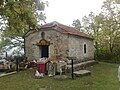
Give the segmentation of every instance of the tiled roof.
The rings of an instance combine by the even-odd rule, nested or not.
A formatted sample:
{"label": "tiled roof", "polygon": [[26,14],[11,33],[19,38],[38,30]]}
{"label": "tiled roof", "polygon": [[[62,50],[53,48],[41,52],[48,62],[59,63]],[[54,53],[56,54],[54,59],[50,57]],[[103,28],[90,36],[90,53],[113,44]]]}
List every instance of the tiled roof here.
{"label": "tiled roof", "polygon": [[89,36],[89,35],[79,31],[72,27],[61,24],[55,21],[54,22],[48,23],[41,26],[42,29],[48,28],[52,28],[57,27],[59,29],[57,30],[63,33],[72,34],[70,35],[75,35],[87,38],[92,39],[93,39],[93,38]]}

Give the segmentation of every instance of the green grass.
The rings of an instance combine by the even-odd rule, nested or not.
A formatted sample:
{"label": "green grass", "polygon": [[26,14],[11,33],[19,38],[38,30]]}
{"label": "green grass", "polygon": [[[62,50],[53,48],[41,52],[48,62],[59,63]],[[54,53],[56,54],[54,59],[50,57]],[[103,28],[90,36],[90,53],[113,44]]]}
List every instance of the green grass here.
{"label": "green grass", "polygon": [[33,70],[27,70],[19,72],[15,74],[3,77],[0,78],[0,90],[40,90],[40,88],[46,87],[47,89],[48,90],[120,90],[120,82],[118,80],[117,75],[118,65],[114,64],[102,63],[101,63],[94,65],[95,66],[89,68],[90,72],[91,70],[91,75],[89,76],[79,77],[75,77],[75,78],[73,81],[72,79],[66,80],[56,80],[51,77],[45,76],[44,78],[40,79],[36,79],[34,76],[35,71]]}

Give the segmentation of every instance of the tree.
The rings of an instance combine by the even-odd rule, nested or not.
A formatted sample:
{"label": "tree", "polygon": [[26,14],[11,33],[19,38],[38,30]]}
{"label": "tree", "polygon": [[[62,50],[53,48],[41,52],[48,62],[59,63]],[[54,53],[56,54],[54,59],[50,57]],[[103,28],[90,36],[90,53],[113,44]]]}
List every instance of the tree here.
{"label": "tree", "polygon": [[90,35],[94,38],[95,52],[95,56],[98,58],[106,59],[110,60],[114,59],[115,62],[115,57],[117,60],[120,56],[120,43],[119,45],[120,41],[120,1],[118,0],[106,0],[103,4],[101,11],[102,12],[97,15],[95,15],[92,11],[88,16],[84,16],[82,20],[82,27],[84,32]]}
{"label": "tree", "polygon": [[1,0],[0,3],[0,20],[2,25],[1,29],[2,35],[1,39],[2,39],[0,43],[0,50],[5,51],[6,49],[10,49],[14,47],[17,47],[17,45],[20,49],[24,47],[24,37],[23,37],[26,32],[31,29],[37,29],[38,25],[37,26],[37,22],[40,22],[41,18],[45,23],[45,19],[46,19],[44,15],[46,15],[42,12],[43,13],[39,13],[44,10],[46,3],[41,1],[42,0]]}
{"label": "tree", "polygon": [[97,59],[99,52],[100,45],[101,39],[101,32],[103,19],[103,15],[102,14],[96,15],[92,12],[90,12],[90,13],[88,16],[84,16],[82,19],[83,26],[82,26],[84,30],[84,32],[90,35],[94,38],[94,46],[96,50],[95,51],[95,56]]}
{"label": "tree", "polygon": [[120,36],[119,33],[120,35],[120,30],[119,32],[120,28],[120,0],[118,3],[118,0],[106,0],[103,5],[102,8],[103,12],[102,10],[102,13],[105,17],[104,24],[104,28],[103,28],[105,33],[107,37],[106,39],[108,39],[106,41],[108,42],[109,46],[108,45],[110,53],[113,53],[114,47],[115,49],[115,44],[117,40]]}
{"label": "tree", "polygon": [[75,30],[81,31],[81,23],[79,19],[75,19],[77,20],[74,20],[72,25],[77,29]]}
{"label": "tree", "polygon": [[80,26],[82,31],[82,32],[86,33],[90,35],[94,38],[95,54],[96,59],[102,59],[106,60],[105,59],[109,61],[110,62],[120,62],[119,57],[120,59],[120,0],[107,0],[105,1],[104,1],[102,6],[101,11],[98,15],[96,15],[92,12],[90,12],[86,17],[85,15],[82,19],[82,20],[81,24],[80,21],[78,19],[73,21],[73,26],[75,26],[75,27],[80,29]]}

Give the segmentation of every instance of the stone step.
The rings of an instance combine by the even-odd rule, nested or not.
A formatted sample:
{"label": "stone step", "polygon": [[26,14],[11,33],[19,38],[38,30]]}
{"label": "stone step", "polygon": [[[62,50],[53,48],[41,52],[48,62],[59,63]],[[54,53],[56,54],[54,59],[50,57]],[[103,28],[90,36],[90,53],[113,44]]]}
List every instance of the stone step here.
{"label": "stone step", "polygon": [[[92,61],[87,61],[79,63],[73,65],[74,71],[77,71],[85,68],[93,65],[98,62],[94,61],[96,60],[90,60]],[[71,65],[67,65],[67,69],[69,69],[66,71],[70,72],[71,70],[72,65],[71,67]]]}
{"label": "stone step", "polygon": [[75,76],[81,76],[90,75],[91,73],[91,71],[87,70],[81,70],[73,72]]}

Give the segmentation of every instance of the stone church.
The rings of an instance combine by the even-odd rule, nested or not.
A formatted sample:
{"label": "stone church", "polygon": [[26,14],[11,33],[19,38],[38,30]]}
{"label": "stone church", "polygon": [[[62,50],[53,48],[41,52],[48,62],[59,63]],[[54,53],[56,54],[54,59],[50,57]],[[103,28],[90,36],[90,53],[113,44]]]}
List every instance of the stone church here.
{"label": "stone church", "polygon": [[44,25],[42,25],[38,31],[34,30],[31,30],[25,34],[25,52],[26,56],[28,59],[29,60],[37,59],[45,57],[46,58],[50,58],[55,55],[59,55],[65,60],[69,57],[74,57],[81,62],[88,60],[93,60],[94,58],[94,53],[93,38],[92,38],[88,35],[84,33],[77,31],[75,28],[61,24],[55,21],[54,22],[48,23]]}

